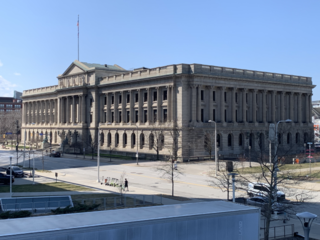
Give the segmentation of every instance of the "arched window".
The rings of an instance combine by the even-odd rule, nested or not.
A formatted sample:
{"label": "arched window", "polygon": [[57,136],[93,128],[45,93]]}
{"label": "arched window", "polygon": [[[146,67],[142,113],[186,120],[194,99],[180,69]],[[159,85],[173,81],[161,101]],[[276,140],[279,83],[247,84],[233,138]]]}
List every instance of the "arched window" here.
{"label": "arched window", "polygon": [[159,149],[162,150],[164,146],[164,139],[165,141],[164,136],[162,132],[159,136],[159,143],[160,141]]}
{"label": "arched window", "polygon": [[100,146],[103,146],[104,144],[104,134],[105,133],[101,132],[100,137]]}
{"label": "arched window", "polygon": [[53,138],[52,140],[53,135],[51,131],[49,133],[49,139],[50,145],[53,141],[52,142]]}
{"label": "arched window", "polygon": [[136,143],[136,138],[135,133],[132,133],[131,136],[131,148],[135,148],[134,147]]}
{"label": "arched window", "polygon": [[144,143],[145,145],[145,140],[144,135],[142,132],[140,135],[140,149],[143,149]]}
{"label": "arched window", "polygon": [[221,135],[219,134],[217,134],[217,147],[221,147]]}
{"label": "arched window", "polygon": [[154,146],[154,135],[152,132],[149,136],[149,150],[152,150]]}
{"label": "arched window", "polygon": [[263,150],[265,145],[264,139],[265,141],[264,136],[264,135],[265,134],[261,133],[259,135],[259,146],[261,150]]}
{"label": "arched window", "polygon": [[54,142],[57,143],[57,132],[55,132],[54,135]]}
{"label": "arched window", "polygon": [[307,143],[308,139],[308,133],[304,133],[304,143]]}
{"label": "arched window", "polygon": [[253,148],[254,144],[253,146],[254,139],[254,135],[252,132],[249,136],[249,145],[251,148],[252,150]]}
{"label": "arched window", "polygon": [[115,147],[118,147],[119,143],[119,136],[118,131],[115,135]]}
{"label": "arched window", "polygon": [[231,147],[232,145],[232,135],[230,134],[228,134],[228,147]]}
{"label": "arched window", "polygon": [[[36,142],[39,142],[39,132],[37,130],[36,135]],[[42,137],[42,136],[41,135],[41,137]]]}
{"label": "arched window", "polygon": [[127,133],[123,133],[123,147],[125,148],[127,144]]}
{"label": "arched window", "polygon": [[[40,136],[40,140],[42,143],[43,139],[43,131],[41,131]],[[37,134],[38,136],[38,131]]]}
{"label": "arched window", "polygon": [[300,134],[298,133],[296,133],[296,139],[295,143],[298,144],[300,143]]}
{"label": "arched window", "polygon": [[282,143],[282,139],[280,138],[282,138],[282,134],[280,133],[278,133],[278,144],[281,144]]}
{"label": "arched window", "polygon": [[243,134],[241,134],[243,133],[239,134],[239,141],[238,139],[239,146],[243,146]]}
{"label": "arched window", "polygon": [[287,144],[290,144],[291,142],[291,134],[289,133],[287,133]]}
{"label": "arched window", "polygon": [[108,147],[110,147],[112,143],[111,134],[112,133],[108,132],[107,139],[107,143]]}

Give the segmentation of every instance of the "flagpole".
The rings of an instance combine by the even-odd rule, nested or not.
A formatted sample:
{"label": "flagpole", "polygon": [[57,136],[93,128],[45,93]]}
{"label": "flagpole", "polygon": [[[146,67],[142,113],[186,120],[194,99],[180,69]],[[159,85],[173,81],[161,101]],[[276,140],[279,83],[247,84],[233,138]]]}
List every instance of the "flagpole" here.
{"label": "flagpole", "polygon": [[78,30],[78,62],[79,60],[79,14],[78,17],[78,24],[77,22]]}

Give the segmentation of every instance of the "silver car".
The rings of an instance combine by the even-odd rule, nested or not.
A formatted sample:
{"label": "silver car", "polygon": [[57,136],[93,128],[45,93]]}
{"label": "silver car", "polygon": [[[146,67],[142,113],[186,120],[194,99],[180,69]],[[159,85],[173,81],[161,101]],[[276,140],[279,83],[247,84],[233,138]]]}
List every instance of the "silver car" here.
{"label": "silver car", "polygon": [[[256,206],[261,208],[261,211],[265,212],[267,208],[268,200],[268,198],[257,196],[255,197],[254,197],[247,199],[247,204],[249,205]],[[271,213],[274,214],[276,210],[278,214],[280,214],[284,213],[285,208],[284,204],[279,203],[277,202],[273,202],[272,204],[272,208]]]}

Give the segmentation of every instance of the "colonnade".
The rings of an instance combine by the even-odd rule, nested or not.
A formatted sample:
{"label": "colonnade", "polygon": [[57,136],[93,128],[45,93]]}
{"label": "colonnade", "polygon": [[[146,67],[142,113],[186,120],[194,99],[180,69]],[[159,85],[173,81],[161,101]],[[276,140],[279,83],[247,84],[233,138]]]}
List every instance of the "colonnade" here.
{"label": "colonnade", "polygon": [[190,86],[191,103],[190,122],[207,122],[209,119],[221,123],[269,123],[276,122],[280,120],[289,119],[296,123],[310,123],[312,120],[312,108],[311,93],[291,92],[284,91],[264,90],[240,88],[233,88],[221,86],[204,86],[195,84]]}
{"label": "colonnade", "polygon": [[100,95],[100,117],[100,122],[131,123],[140,123],[138,124],[161,122],[169,122],[173,121],[175,114],[175,105],[176,97],[174,93],[174,86],[170,85],[168,86],[160,86],[152,88],[147,88],[125,91],[120,91],[106,92]]}
{"label": "colonnade", "polygon": [[57,124],[57,99],[47,99],[49,100],[32,101],[24,102],[23,113],[23,117],[25,125],[26,124],[46,124],[50,123],[53,124]]}
{"label": "colonnade", "polygon": [[82,94],[80,95],[74,95],[62,97],[59,97],[59,122],[60,124],[79,123],[85,123],[86,121],[86,96]]}

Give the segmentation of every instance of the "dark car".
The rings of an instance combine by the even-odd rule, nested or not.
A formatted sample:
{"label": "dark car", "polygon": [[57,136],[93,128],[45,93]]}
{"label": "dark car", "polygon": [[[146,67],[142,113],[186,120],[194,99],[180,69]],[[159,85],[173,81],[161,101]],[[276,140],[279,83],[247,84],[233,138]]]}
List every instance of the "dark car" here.
{"label": "dark car", "polygon": [[[10,176],[0,173],[0,183],[9,184],[10,184]],[[14,176],[12,176],[12,184],[14,181]]]}
{"label": "dark car", "polygon": [[61,156],[60,152],[58,152],[52,151],[50,155],[50,157],[61,157]]}
{"label": "dark car", "polygon": [[[16,166],[12,166],[12,175],[16,177],[24,177],[24,173],[23,170]],[[10,175],[10,167],[8,167],[6,171],[6,174],[9,175]]]}

